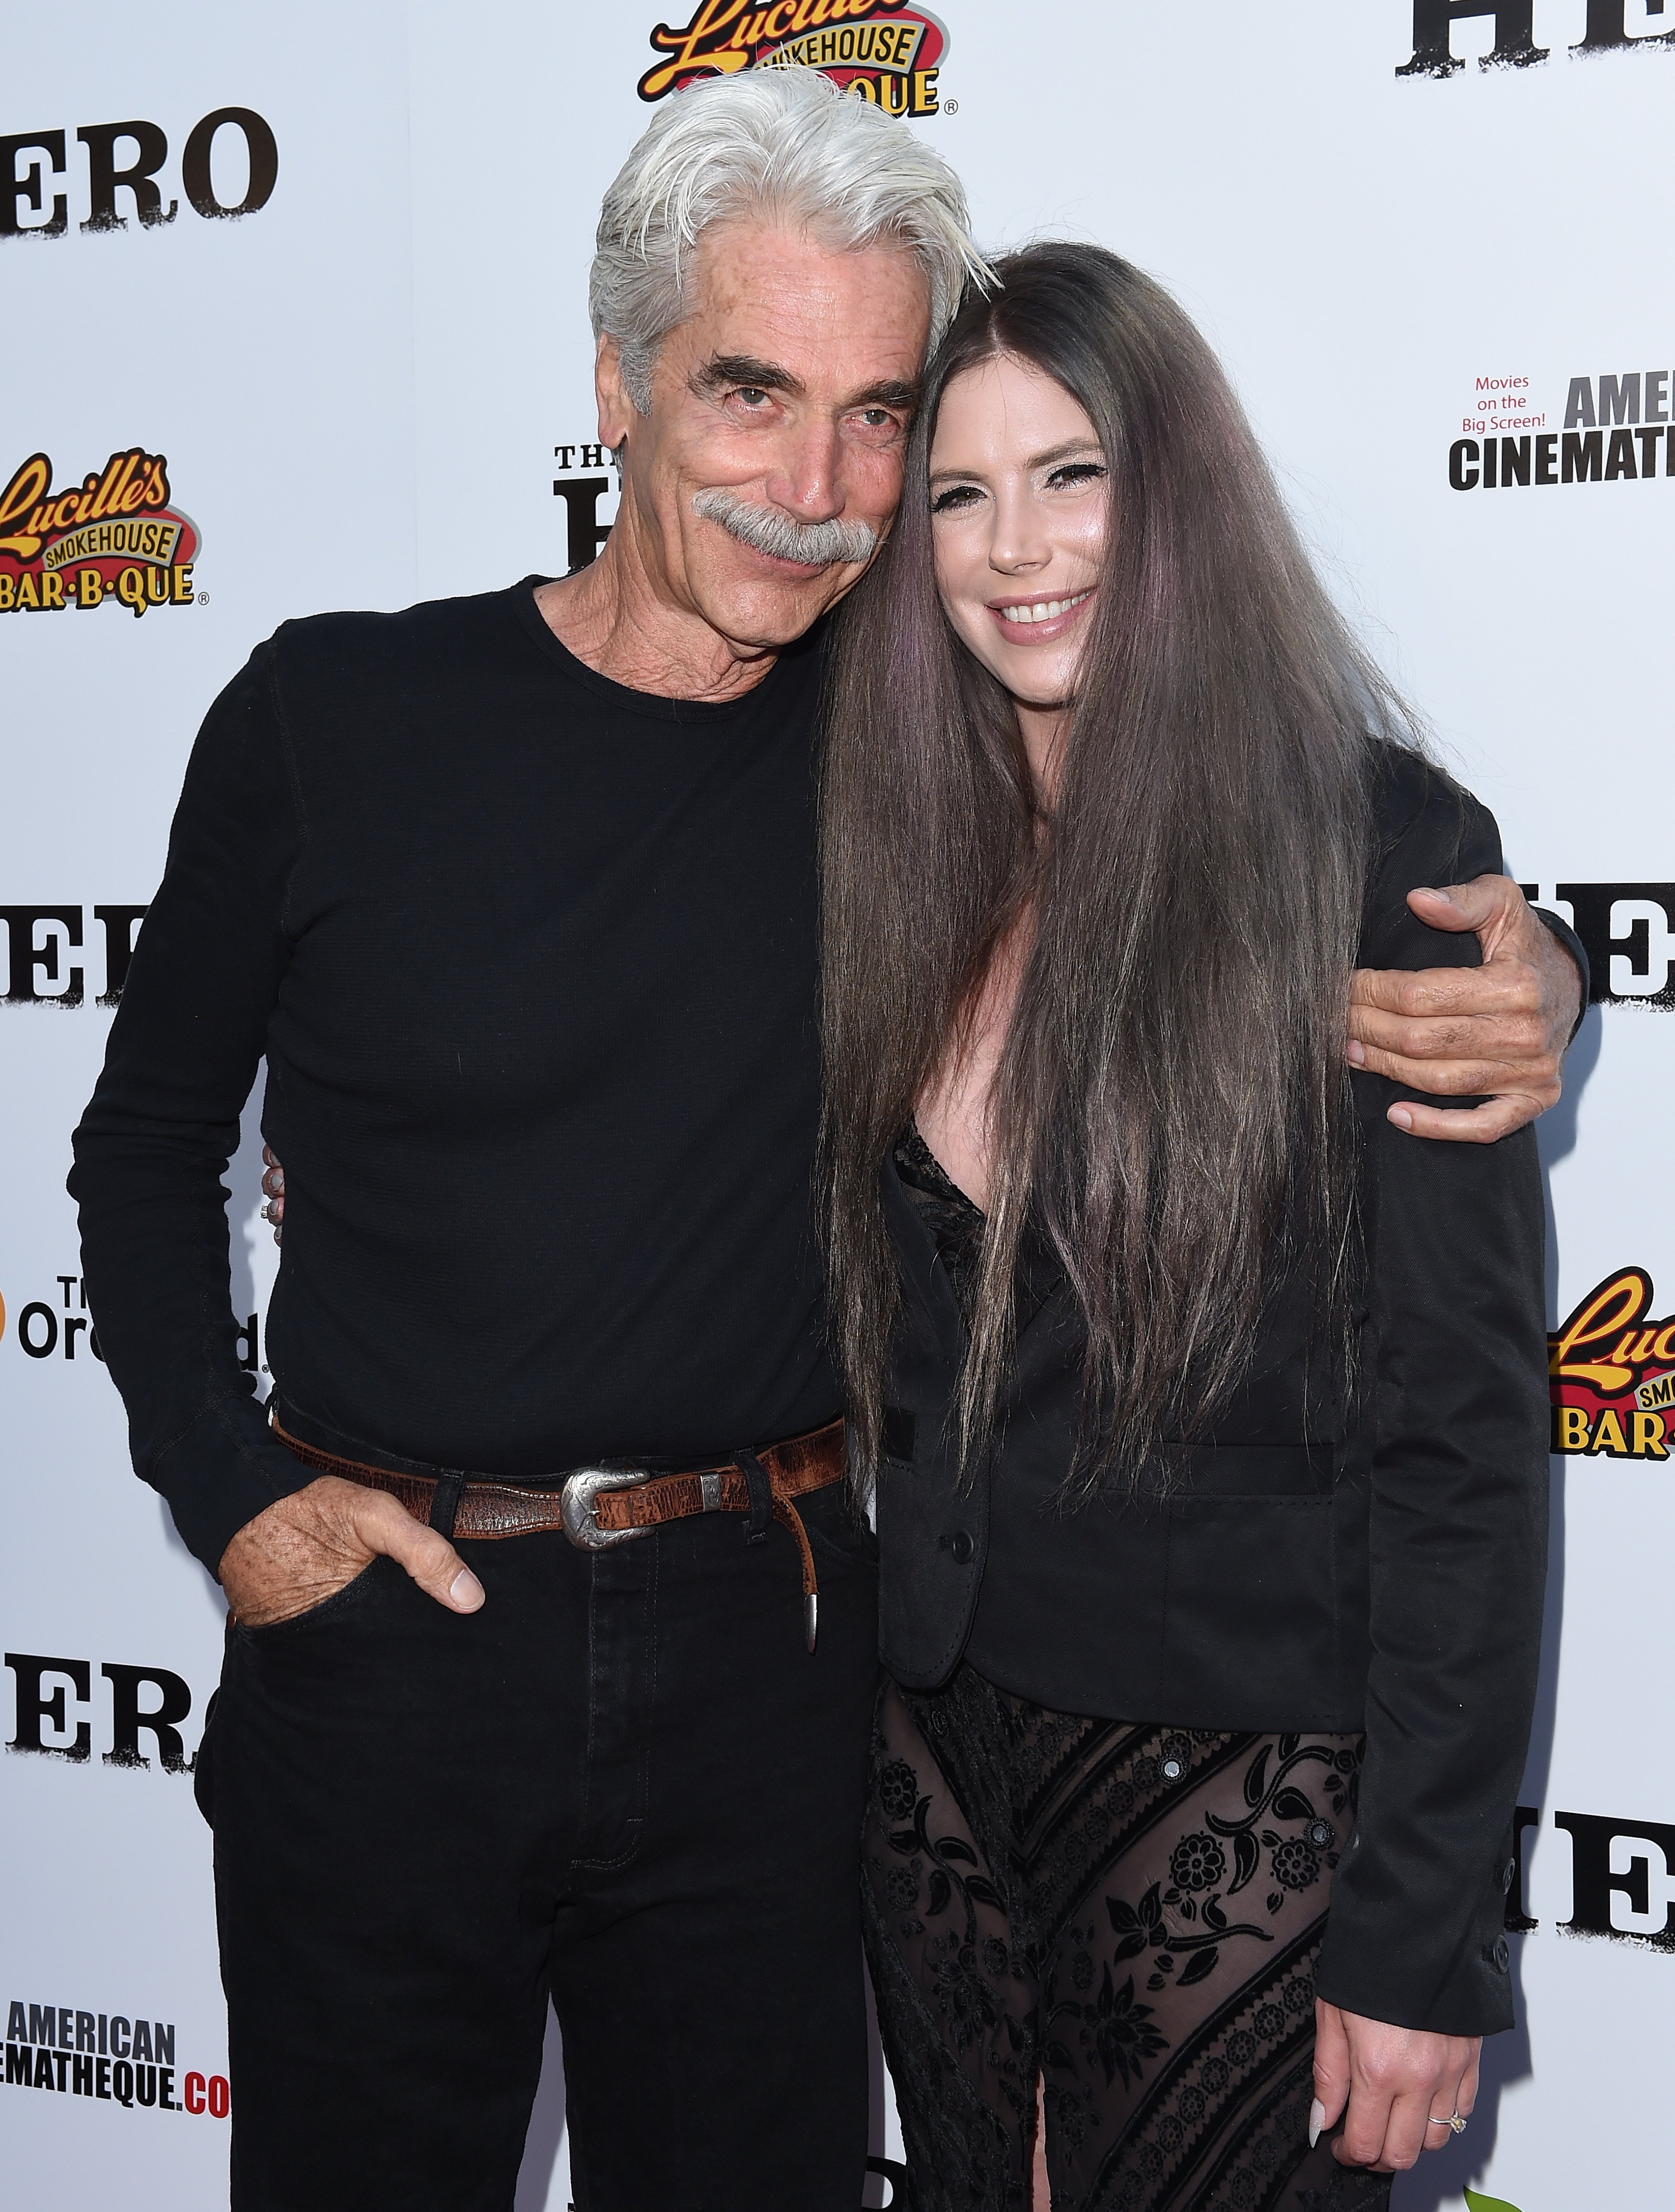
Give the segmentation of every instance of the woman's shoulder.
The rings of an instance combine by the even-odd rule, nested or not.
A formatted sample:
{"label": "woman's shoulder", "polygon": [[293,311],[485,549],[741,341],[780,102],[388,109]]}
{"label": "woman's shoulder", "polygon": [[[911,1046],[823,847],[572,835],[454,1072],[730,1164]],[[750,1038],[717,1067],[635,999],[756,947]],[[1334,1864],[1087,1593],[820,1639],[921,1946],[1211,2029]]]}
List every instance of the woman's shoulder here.
{"label": "woman's shoulder", "polygon": [[1380,738],[1373,742],[1370,783],[1372,845],[1368,888],[1363,907],[1359,965],[1409,967],[1478,964],[1480,956],[1477,938],[1434,931],[1417,921],[1405,902],[1410,890],[1462,882],[1502,868],[1500,832],[1490,810],[1437,763],[1412,749]]}

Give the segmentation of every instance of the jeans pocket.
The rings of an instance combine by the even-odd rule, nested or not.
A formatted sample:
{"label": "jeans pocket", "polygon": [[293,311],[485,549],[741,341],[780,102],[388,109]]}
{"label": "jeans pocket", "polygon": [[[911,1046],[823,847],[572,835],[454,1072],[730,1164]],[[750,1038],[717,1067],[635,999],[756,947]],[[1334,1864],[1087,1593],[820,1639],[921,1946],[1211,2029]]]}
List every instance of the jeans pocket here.
{"label": "jeans pocket", "polygon": [[303,1611],[264,1625],[247,1625],[234,1619],[233,1626],[240,1636],[268,1649],[319,1625],[352,1615],[361,1608],[379,1569],[389,1567],[404,1573],[385,1555],[379,1554],[343,1585]]}
{"label": "jeans pocket", "polygon": [[212,1731],[221,1693],[219,1688],[210,1695],[205,1711],[199,1745],[191,1764],[193,1795],[197,1809],[208,1826],[214,1828]]}

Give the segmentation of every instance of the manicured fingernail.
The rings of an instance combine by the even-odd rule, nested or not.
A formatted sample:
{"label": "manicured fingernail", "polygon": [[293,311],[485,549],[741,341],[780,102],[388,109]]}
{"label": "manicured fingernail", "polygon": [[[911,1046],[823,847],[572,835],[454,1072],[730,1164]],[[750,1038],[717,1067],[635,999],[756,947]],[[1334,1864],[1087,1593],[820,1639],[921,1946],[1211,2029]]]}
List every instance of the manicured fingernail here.
{"label": "manicured fingernail", "polygon": [[1316,2147],[1326,2120],[1326,2112],[1323,2104],[1317,2099],[1313,2101],[1310,2110],[1308,2130],[1308,2143],[1311,2150]]}
{"label": "manicured fingernail", "polygon": [[1364,1066],[1366,1060],[1366,1050],[1358,1039],[1350,1038],[1346,1048],[1346,1058],[1355,1066]]}
{"label": "manicured fingernail", "polygon": [[1406,1107],[1399,1105],[1392,1109],[1388,1117],[1394,1125],[1411,1133],[1413,1127],[1412,1115]]}
{"label": "manicured fingernail", "polygon": [[449,1595],[451,1602],[462,1611],[476,1610],[484,1602],[484,1591],[479,1580],[469,1568],[462,1567],[450,1585]]}

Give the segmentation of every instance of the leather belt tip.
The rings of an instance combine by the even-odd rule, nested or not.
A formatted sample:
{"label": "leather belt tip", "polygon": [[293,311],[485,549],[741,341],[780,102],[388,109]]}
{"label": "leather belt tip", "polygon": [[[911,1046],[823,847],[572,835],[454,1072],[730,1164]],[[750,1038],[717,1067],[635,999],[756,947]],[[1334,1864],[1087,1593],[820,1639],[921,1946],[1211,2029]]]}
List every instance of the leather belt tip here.
{"label": "leather belt tip", "polygon": [[805,1641],[808,1650],[812,1654],[816,1647],[818,1594],[810,1594],[804,1598]]}

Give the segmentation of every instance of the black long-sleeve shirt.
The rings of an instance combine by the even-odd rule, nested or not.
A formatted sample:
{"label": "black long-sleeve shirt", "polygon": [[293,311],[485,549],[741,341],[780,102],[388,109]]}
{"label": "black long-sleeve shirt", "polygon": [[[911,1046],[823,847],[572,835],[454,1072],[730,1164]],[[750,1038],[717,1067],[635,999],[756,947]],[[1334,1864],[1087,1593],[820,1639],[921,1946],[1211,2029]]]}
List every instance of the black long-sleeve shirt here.
{"label": "black long-sleeve shirt", "polygon": [[616,686],[572,657],[540,617],[532,580],[493,595],[286,624],[210,708],[189,764],[161,887],[142,927],[100,1080],[75,1140],[86,1279],[106,1361],[127,1404],[136,1470],[167,1498],[185,1541],[211,1569],[240,1526],[313,1477],[270,1434],[235,1353],[223,1175],[260,1057],[269,1063],[262,1129],[287,1170],[285,1236],[266,1341],[277,1389],[316,1441],[525,1480],[608,1454],[681,1462],[816,1427],[840,1402],[823,1350],[809,1192],[818,1098],[812,736],[820,652],[805,642],[743,698],[720,706],[667,701]]}

